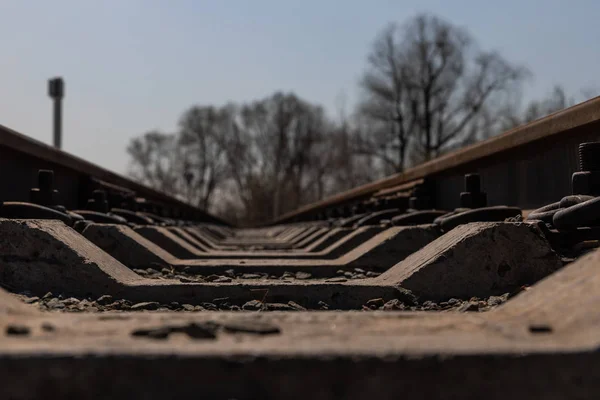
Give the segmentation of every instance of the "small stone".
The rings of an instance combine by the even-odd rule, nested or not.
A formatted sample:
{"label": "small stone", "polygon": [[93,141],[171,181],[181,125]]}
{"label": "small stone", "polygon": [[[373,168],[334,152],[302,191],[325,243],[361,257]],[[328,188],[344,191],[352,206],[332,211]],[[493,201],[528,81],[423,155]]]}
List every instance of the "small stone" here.
{"label": "small stone", "polygon": [[438,310],[439,308],[439,306],[435,303],[431,301],[426,301],[422,304],[422,308],[427,311],[432,310]]}
{"label": "small stone", "polygon": [[384,304],[383,306],[383,310],[387,311],[398,310],[403,310],[406,308],[405,306],[400,300],[396,299],[392,299]]}
{"label": "small stone", "polygon": [[318,304],[319,305],[321,309],[326,310],[330,309],[329,308],[329,305],[326,303],[322,301],[319,301]]}
{"label": "small stone", "polygon": [[142,269],[133,269],[134,272],[139,275],[143,276],[147,275],[147,271]]}
{"label": "small stone", "polygon": [[88,301],[90,300],[84,299],[79,302],[78,306],[82,307],[86,307],[92,305],[92,302]]}
{"label": "small stone", "polygon": [[206,310],[203,306],[197,305],[195,306],[194,307],[194,311],[204,311]]}
{"label": "small stone", "polygon": [[235,276],[235,271],[233,269],[229,269],[224,272],[225,274],[226,275],[232,278],[236,277]]}
{"label": "small stone", "polygon": [[156,310],[159,311],[163,312],[170,311],[169,308],[164,307],[160,307]]}
{"label": "small stone", "polygon": [[239,306],[235,305],[232,305],[230,308],[231,311],[240,311],[242,310]]}
{"label": "small stone", "polygon": [[418,299],[411,291],[404,288],[398,287],[396,289],[396,298],[406,305],[412,306],[416,306],[418,303]]}
{"label": "small stone", "polygon": [[71,297],[64,300],[61,302],[66,306],[71,306],[79,303],[80,300],[76,298]]}
{"label": "small stone", "polygon": [[181,307],[180,303],[176,302],[171,302],[170,305],[171,308],[176,309],[182,308]]}
{"label": "small stone", "polygon": [[96,300],[96,304],[97,303],[101,305],[107,305],[113,302],[113,300],[112,296],[108,295],[103,295]]}
{"label": "small stone", "polygon": [[241,277],[243,279],[258,279],[262,278],[262,276],[258,274],[248,273],[244,273],[246,274],[242,274]]}
{"label": "small stone", "polygon": [[228,277],[222,276],[212,282],[219,283],[227,283],[232,281],[232,279]]}
{"label": "small stone", "polygon": [[162,274],[165,275],[171,275],[173,271],[167,268],[162,268],[161,271]]}
{"label": "small stone", "polygon": [[134,304],[131,308],[131,310],[135,311],[140,310],[155,310],[159,308],[160,307],[159,303],[155,302],[142,302],[140,303]]}
{"label": "small stone", "polygon": [[363,279],[367,277],[363,274],[356,274],[351,278],[354,279]]}
{"label": "small stone", "polygon": [[341,270],[337,270],[336,273],[338,275],[343,275],[347,272],[346,271],[339,269]]}
{"label": "small stone", "polygon": [[385,302],[383,298],[376,298],[374,299],[368,300],[366,304],[369,308],[374,309],[381,307],[385,304]]}
{"label": "small stone", "polygon": [[376,277],[380,275],[380,273],[371,271],[368,271],[366,274],[367,277]]}
{"label": "small stone", "polygon": [[355,275],[351,272],[347,272],[349,271],[345,272],[344,271],[344,276],[348,278],[351,278]]}
{"label": "small stone", "polygon": [[[505,302],[507,300],[501,296],[490,296],[487,301],[487,304],[492,307],[497,306]],[[508,295],[507,293],[506,296]]]}
{"label": "small stone", "polygon": [[30,304],[32,304],[37,302],[41,299],[40,298],[36,296],[37,297],[32,297],[25,299],[25,303]]}
{"label": "small stone", "polygon": [[53,296],[52,292],[48,292],[41,298],[44,300],[48,300],[52,298],[53,298]]}
{"label": "small stone", "polygon": [[182,306],[183,310],[188,311],[193,311],[195,310],[195,306],[188,304],[183,304]]}
{"label": "small stone", "polygon": [[308,279],[312,277],[312,274],[305,272],[300,271],[295,274],[295,278],[301,280]]}
{"label": "small stone", "polygon": [[242,307],[243,310],[250,310],[254,311],[262,309],[264,305],[261,301],[257,300],[253,300],[246,302]]}
{"label": "small stone", "polygon": [[354,271],[357,273],[362,274],[366,273],[364,272],[366,271],[360,268],[354,268]]}
{"label": "small stone", "polygon": [[449,306],[453,306],[457,305],[461,303],[461,301],[455,298],[452,298],[448,300],[447,303]]}
{"label": "small stone", "polygon": [[302,306],[298,304],[293,301],[289,301],[287,304],[294,309],[298,311],[304,311],[307,309]]}
{"label": "small stone", "polygon": [[47,307],[51,309],[64,309],[65,307],[65,305],[57,298],[51,298],[46,304]]}
{"label": "small stone", "polygon": [[[219,310],[218,309],[216,305],[212,303],[210,303],[204,302],[206,303],[202,303],[202,307],[203,307],[208,310],[213,311]],[[196,307],[198,307],[197,305]]]}

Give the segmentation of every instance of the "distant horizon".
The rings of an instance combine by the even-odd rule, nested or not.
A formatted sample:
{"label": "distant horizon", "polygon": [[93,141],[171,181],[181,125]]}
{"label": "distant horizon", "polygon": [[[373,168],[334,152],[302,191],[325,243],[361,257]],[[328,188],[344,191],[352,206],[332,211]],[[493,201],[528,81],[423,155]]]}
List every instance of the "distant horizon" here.
{"label": "distant horizon", "polygon": [[233,1],[227,3],[181,0],[168,4],[157,1],[132,0],[125,2],[82,3],[75,0],[63,0],[50,3],[23,0],[6,2],[0,5],[1,38],[4,55],[0,78],[5,94],[0,101],[0,125],[52,145],[52,107],[47,92],[47,80],[58,75],[65,79],[63,150],[121,175],[127,175],[128,156],[125,149],[131,138],[151,130],[174,131],[180,114],[193,104],[210,105],[246,102],[266,97],[277,91],[292,92],[306,100],[323,106],[329,115],[336,119],[341,99],[345,97],[345,110],[350,115],[358,98],[358,81],[366,65],[367,54],[377,33],[389,22],[403,22],[421,12],[428,12],[467,29],[483,50],[498,50],[509,62],[527,66],[535,77],[524,86],[523,102],[548,96],[554,85],[561,85],[568,95],[583,101],[581,90],[600,88],[600,80],[596,77],[600,56],[592,51],[600,31],[593,17],[600,12],[600,3],[583,0],[568,4],[556,0],[545,2],[542,9],[537,2],[510,0],[501,4],[483,4],[473,1],[406,1],[401,4],[391,1],[362,2],[358,1],[330,2],[305,1],[300,5],[267,0],[253,2]]}

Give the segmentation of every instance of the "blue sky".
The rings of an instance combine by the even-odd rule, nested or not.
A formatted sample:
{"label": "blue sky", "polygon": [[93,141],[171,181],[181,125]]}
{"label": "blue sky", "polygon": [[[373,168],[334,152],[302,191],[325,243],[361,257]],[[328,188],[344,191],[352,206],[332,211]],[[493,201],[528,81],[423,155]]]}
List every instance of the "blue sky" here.
{"label": "blue sky", "polygon": [[0,0],[0,124],[51,144],[51,103],[46,93],[47,78],[63,75],[66,82],[63,149],[116,172],[125,173],[128,162],[125,148],[132,137],[152,129],[173,131],[180,113],[191,104],[222,104],[228,101],[248,101],[266,96],[277,90],[293,91],[307,100],[323,104],[333,116],[342,95],[350,109],[357,96],[357,82],[365,65],[366,56],[377,32],[390,21],[402,22],[420,12],[430,12],[468,29],[483,49],[498,49],[509,61],[526,65],[536,76],[526,85],[525,100],[548,94],[553,84],[562,84],[569,93],[578,95],[581,88],[600,88],[600,51],[598,47],[600,2],[592,0],[506,0],[500,1],[434,0],[306,0],[300,1],[268,0],[93,0]]}

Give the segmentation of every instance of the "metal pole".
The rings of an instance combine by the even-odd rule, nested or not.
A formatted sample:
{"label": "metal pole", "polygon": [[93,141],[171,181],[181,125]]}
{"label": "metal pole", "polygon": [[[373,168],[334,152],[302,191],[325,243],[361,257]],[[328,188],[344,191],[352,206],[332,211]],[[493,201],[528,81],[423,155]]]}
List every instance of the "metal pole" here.
{"label": "metal pole", "polygon": [[62,143],[62,99],[64,96],[64,82],[62,78],[58,77],[49,80],[48,85],[48,91],[49,95],[54,101],[53,126],[53,130],[54,146],[60,150]]}
{"label": "metal pole", "polygon": [[61,149],[62,129],[62,99],[56,98],[54,101],[54,135],[53,133],[54,141],[54,147]]}

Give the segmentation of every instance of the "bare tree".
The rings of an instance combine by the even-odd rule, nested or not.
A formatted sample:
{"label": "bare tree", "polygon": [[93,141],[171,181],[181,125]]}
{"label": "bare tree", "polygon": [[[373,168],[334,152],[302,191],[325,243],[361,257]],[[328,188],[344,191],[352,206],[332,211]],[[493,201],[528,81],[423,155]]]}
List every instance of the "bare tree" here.
{"label": "bare tree", "polygon": [[130,169],[130,174],[141,182],[149,186],[162,191],[175,194],[181,194],[181,182],[179,174],[180,169],[179,160],[180,149],[177,143],[176,135],[152,131],[132,140],[127,148],[127,151],[131,158]]}
{"label": "bare tree", "polygon": [[360,112],[368,118],[373,121],[373,129],[368,136],[359,136],[357,143],[357,150],[359,154],[370,154],[382,160],[386,167],[398,172],[404,168],[406,154],[410,137],[413,133],[417,123],[416,114],[413,110],[416,105],[412,103],[409,97],[407,82],[407,73],[405,56],[401,50],[401,42],[396,25],[391,24],[381,32],[376,39],[371,53],[368,58],[369,69],[365,74],[361,83],[365,91],[365,99],[360,108]]}
{"label": "bare tree", "polygon": [[482,127],[495,122],[494,109],[485,106],[495,98],[518,89],[527,72],[524,68],[511,65],[497,53],[479,51],[467,32],[436,17],[428,15],[419,15],[402,27],[392,23],[378,36],[368,60],[369,67],[362,80],[365,96],[360,111],[375,122],[374,135],[364,150],[369,151],[399,172],[405,167],[407,149],[411,146],[421,160],[427,160],[462,142],[473,140]]}
{"label": "bare tree", "polygon": [[178,141],[182,151],[182,156],[184,161],[182,174],[186,180],[188,196],[201,208],[208,209],[218,184],[227,179],[228,168],[225,144],[226,136],[230,131],[232,116],[231,109],[226,107],[218,108],[211,106],[193,106],[184,113],[179,122],[180,131]]}
{"label": "bare tree", "polygon": [[317,146],[322,142],[327,129],[327,123],[322,109],[306,102],[291,94],[276,93],[267,98],[242,107],[229,145],[230,165],[236,169],[232,173],[245,204],[257,212],[256,218],[264,217],[271,218],[296,207],[311,196],[311,190],[321,182],[318,178],[310,177],[311,173],[324,173],[320,161],[324,158],[316,153]]}

